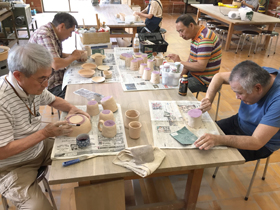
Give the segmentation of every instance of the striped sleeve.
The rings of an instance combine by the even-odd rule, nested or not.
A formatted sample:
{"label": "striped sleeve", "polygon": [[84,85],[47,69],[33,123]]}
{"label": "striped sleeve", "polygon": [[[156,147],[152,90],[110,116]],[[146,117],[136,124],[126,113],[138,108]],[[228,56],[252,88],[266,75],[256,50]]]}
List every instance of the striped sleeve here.
{"label": "striped sleeve", "polygon": [[6,145],[14,140],[13,130],[12,121],[8,119],[12,119],[12,118],[11,114],[1,106],[0,107],[0,134],[1,132],[0,139],[0,147],[2,147],[6,146]]}

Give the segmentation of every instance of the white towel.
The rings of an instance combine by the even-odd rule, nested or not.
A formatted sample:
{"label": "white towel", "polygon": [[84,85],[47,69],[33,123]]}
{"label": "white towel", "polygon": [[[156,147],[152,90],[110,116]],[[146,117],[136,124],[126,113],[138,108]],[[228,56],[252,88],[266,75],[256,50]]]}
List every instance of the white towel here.
{"label": "white towel", "polygon": [[138,146],[125,149],[119,153],[113,161],[114,164],[122,166],[129,169],[133,171],[137,174],[142,177],[145,177],[151,174],[159,167],[166,155],[162,150],[157,147],[153,147],[150,145],[140,145],[142,146]]}

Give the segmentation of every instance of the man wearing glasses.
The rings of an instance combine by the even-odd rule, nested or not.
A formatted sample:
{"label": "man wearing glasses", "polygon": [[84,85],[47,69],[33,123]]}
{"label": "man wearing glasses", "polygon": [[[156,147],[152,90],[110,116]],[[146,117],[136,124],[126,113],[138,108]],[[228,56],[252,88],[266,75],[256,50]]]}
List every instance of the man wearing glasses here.
{"label": "man wearing glasses", "polygon": [[81,59],[83,51],[75,50],[70,54],[63,53],[62,42],[72,36],[72,32],[74,32],[76,25],[77,27],[77,22],[75,18],[71,15],[67,13],[57,13],[54,17],[53,21],[47,24],[40,27],[32,36],[29,41],[31,43],[36,43],[41,45],[48,49],[51,54],[53,58],[52,66],[53,70],[52,74],[49,80],[48,90],[55,95],[59,97],[64,98],[65,96],[66,88],[62,89],[62,85],[63,77],[65,72],[65,68],[70,65],[73,61]]}
{"label": "man wearing glasses", "polygon": [[51,163],[50,155],[51,153],[54,139],[52,137],[67,135],[72,131],[72,126],[65,121],[61,121],[54,123],[49,123],[41,130],[41,117],[39,113],[39,107],[42,105],[49,105],[59,110],[74,114],[79,113],[89,117],[88,114],[78,109],[63,99],[55,96],[46,89],[52,70],[51,66],[53,59],[50,53],[42,46],[30,43],[24,46],[18,46],[9,52],[8,60],[9,74],[0,77],[0,175],[0,194],[4,196],[15,204],[18,209],[32,209],[49,210],[53,209],[48,200],[42,191],[36,180],[37,172],[40,167],[48,165]]}

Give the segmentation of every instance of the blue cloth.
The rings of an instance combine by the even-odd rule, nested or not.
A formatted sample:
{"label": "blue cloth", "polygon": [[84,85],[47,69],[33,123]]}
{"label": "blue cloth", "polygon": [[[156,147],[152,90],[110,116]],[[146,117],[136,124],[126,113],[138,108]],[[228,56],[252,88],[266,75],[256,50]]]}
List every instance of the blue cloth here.
{"label": "blue cloth", "polygon": [[[254,131],[259,124],[262,124],[280,128],[280,73],[277,69],[266,67],[262,67],[271,74],[276,73],[277,75],[273,84],[271,88],[263,98],[256,103],[251,105],[247,105],[242,100],[241,102],[238,114],[239,120],[239,125],[240,127],[246,135],[252,135]],[[280,147],[280,131],[278,131],[267,143],[265,146],[272,152],[278,150]]]}

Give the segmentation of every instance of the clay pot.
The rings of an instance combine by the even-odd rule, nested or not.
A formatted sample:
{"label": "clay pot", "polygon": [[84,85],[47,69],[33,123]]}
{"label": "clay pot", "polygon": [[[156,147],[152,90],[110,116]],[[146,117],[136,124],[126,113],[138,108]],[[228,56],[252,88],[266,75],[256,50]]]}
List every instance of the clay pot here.
{"label": "clay pot", "polygon": [[160,73],[157,71],[153,71],[151,75],[151,79],[150,82],[154,84],[159,84],[160,82]]}
{"label": "clay pot", "polygon": [[132,55],[128,54],[127,54],[125,58],[125,65],[126,67],[130,67],[131,60],[133,59]]}
{"label": "clay pot", "polygon": [[142,57],[142,53],[136,52],[134,53],[134,57],[138,58]]}
{"label": "clay pot", "polygon": [[95,58],[95,62],[97,66],[104,64],[103,63],[103,59],[102,55],[96,55]]}
{"label": "clay pot", "polygon": [[153,72],[154,68],[154,61],[150,59],[147,61],[147,67],[151,69]]}
{"label": "clay pot", "polygon": [[90,46],[84,46],[84,50],[87,51],[87,56],[91,56],[92,55],[92,51]]}
{"label": "clay pot", "polygon": [[197,128],[201,126],[202,124],[202,111],[199,109],[193,109],[189,111],[188,112],[188,125],[193,128]]}
{"label": "clay pot", "polygon": [[99,114],[100,113],[99,108],[97,101],[93,100],[91,101],[89,101],[87,105],[87,109],[86,112],[91,116],[95,116]]}
{"label": "clay pot", "polygon": [[103,72],[106,79],[108,79],[112,78],[112,71],[105,70],[104,72]]}
{"label": "clay pot", "polygon": [[127,129],[129,127],[128,124],[133,121],[139,121],[140,113],[139,111],[135,110],[127,110],[125,113],[125,122],[124,124]]}
{"label": "clay pot", "polygon": [[142,76],[142,79],[146,80],[150,80],[151,78],[151,72],[152,72],[150,68],[146,68],[145,67],[144,72]]}
{"label": "clay pot", "polygon": [[90,145],[90,138],[88,134],[79,134],[76,138],[76,143],[79,148],[84,148]]}
{"label": "clay pot", "polygon": [[163,62],[163,58],[158,56],[156,56],[155,59],[155,66],[159,66],[162,65]]}
{"label": "clay pot", "polygon": [[145,54],[142,54],[143,62],[146,63],[147,63],[147,56],[149,55]]}
{"label": "clay pot", "polygon": [[140,66],[139,70],[139,74],[142,76],[144,72],[144,70],[147,66],[147,64],[145,63],[141,63]]}
{"label": "clay pot", "polygon": [[98,124],[98,128],[100,132],[101,131],[103,136],[109,138],[111,138],[115,136],[117,132],[116,129],[116,125],[114,121],[112,120],[108,120],[106,121],[100,120]]}
{"label": "clay pot", "polygon": [[137,58],[138,62],[138,69],[140,67],[141,63],[145,63],[144,62],[143,58],[139,57],[141,58]]}
{"label": "clay pot", "polygon": [[71,137],[75,137],[79,135],[80,134],[84,133],[88,133],[92,128],[90,120],[85,116],[81,114],[73,114],[75,115],[71,115],[66,118],[66,121],[68,121],[68,123],[76,124],[80,124],[80,126],[73,126],[73,131],[67,136]]}
{"label": "clay pot", "polygon": [[112,111],[110,110],[102,110],[104,111],[100,112],[99,117],[99,122],[101,120],[106,121],[107,120],[111,120],[115,121],[115,119]]}
{"label": "clay pot", "polygon": [[114,96],[107,96],[101,99],[101,105],[102,105],[104,110],[111,110],[112,112],[116,112],[118,109],[117,105],[113,97]]}
{"label": "clay pot", "polygon": [[137,71],[138,69],[138,60],[137,59],[133,59],[132,61],[131,59],[130,68],[132,71]]}
{"label": "clay pot", "polygon": [[8,51],[9,53],[10,48],[6,46],[0,46],[0,49],[2,49],[0,53],[0,61],[7,60],[8,56]]}
{"label": "clay pot", "polygon": [[141,129],[142,125],[140,122],[136,121],[133,121],[129,123],[129,137],[133,139],[137,139],[140,138],[141,133]]}
{"label": "clay pot", "polygon": [[240,8],[242,4],[241,1],[233,1],[232,4],[233,6],[237,6],[237,8]]}

